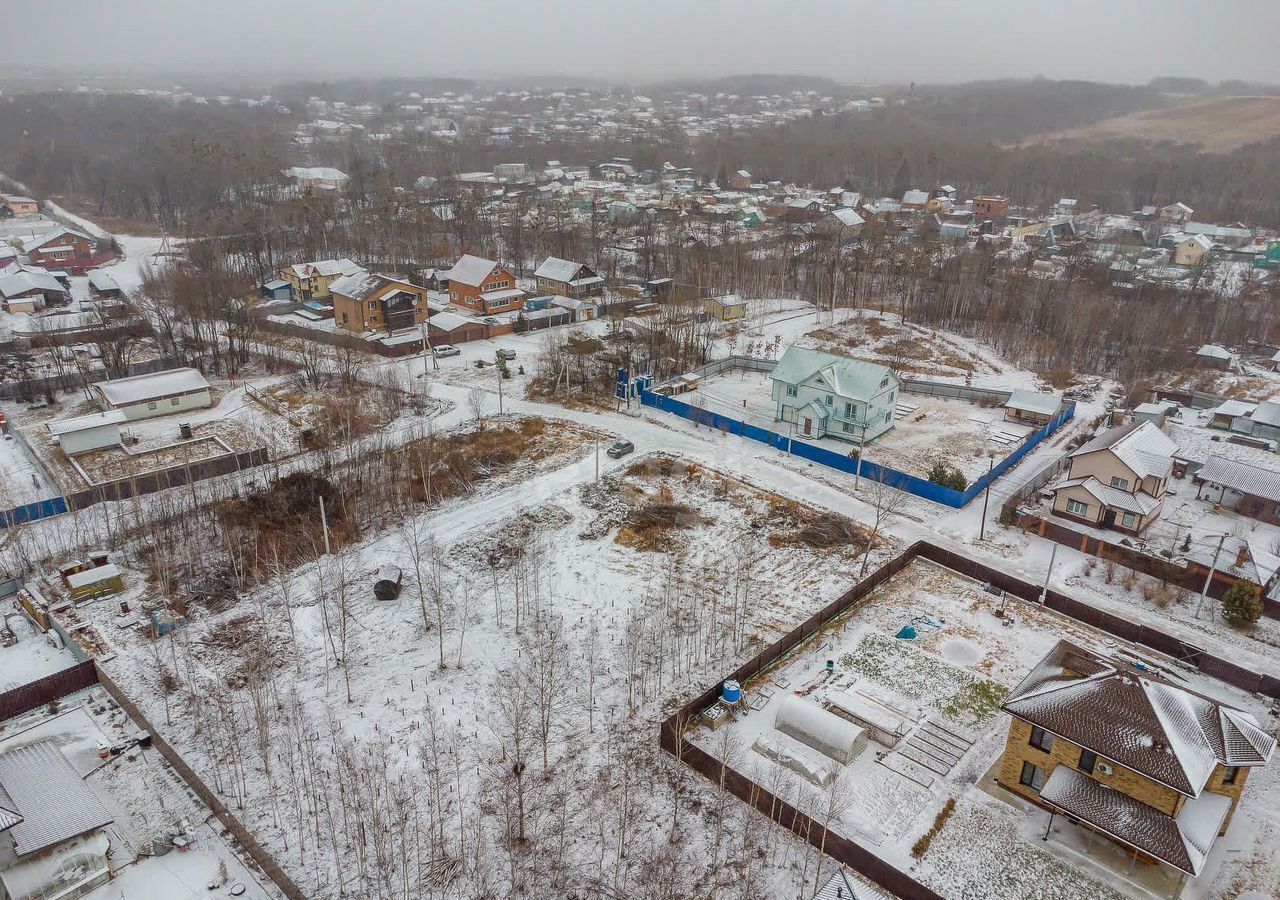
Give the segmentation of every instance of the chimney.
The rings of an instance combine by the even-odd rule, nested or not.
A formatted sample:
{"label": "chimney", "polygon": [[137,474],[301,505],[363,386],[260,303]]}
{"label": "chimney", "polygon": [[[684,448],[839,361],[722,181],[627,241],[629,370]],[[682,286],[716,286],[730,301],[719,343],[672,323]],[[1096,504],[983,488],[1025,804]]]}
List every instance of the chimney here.
{"label": "chimney", "polygon": [[1247,543],[1241,542],[1237,554],[1235,564],[1237,568],[1243,567],[1249,558],[1249,552]]}

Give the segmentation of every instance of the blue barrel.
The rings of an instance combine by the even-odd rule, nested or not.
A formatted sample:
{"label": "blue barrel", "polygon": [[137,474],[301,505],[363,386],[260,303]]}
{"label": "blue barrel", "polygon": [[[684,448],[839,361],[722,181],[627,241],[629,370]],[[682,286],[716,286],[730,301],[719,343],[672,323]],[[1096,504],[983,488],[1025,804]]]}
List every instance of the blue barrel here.
{"label": "blue barrel", "polygon": [[742,692],[739,683],[735,680],[726,680],[723,685],[723,698],[726,703],[733,705],[738,704],[741,700]]}

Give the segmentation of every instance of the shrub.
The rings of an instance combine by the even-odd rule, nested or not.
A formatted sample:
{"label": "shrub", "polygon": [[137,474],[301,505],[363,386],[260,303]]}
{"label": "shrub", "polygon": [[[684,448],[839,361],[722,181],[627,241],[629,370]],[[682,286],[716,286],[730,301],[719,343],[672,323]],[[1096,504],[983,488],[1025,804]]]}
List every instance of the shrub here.
{"label": "shrub", "polygon": [[964,475],[955,467],[940,462],[934,464],[928,473],[927,480],[962,492],[968,488],[968,482]]}
{"label": "shrub", "polygon": [[941,830],[954,810],[956,799],[949,797],[937,815],[933,824],[914,844],[911,852],[913,857],[918,859],[925,854],[932,841]]}
{"label": "shrub", "polygon": [[1238,627],[1252,625],[1258,621],[1263,611],[1260,587],[1249,581],[1242,579],[1236,581],[1223,597],[1222,618],[1229,623]]}

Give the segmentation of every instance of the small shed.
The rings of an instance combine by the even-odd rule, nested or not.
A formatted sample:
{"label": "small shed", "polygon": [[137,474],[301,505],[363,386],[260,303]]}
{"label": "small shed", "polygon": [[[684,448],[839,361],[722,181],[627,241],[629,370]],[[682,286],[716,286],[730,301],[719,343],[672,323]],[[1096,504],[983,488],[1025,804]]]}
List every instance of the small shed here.
{"label": "small shed", "polygon": [[1195,354],[1197,364],[1204,366],[1222,369],[1226,369],[1230,367],[1235,357],[1225,348],[1216,344],[1205,344],[1198,349]]}
{"label": "small shed", "polygon": [[1041,393],[1023,389],[1016,389],[1004,405],[1004,419],[1043,425],[1047,424],[1061,411],[1063,403],[1062,394]]}
{"label": "small shed", "polygon": [[197,369],[184,367],[100,382],[92,385],[100,406],[106,411],[119,410],[130,420],[148,418],[198,409],[212,407],[211,385]]}
{"label": "small shed", "polygon": [[287,302],[292,300],[292,286],[289,282],[282,279],[273,279],[266,282],[262,285],[262,292],[264,300],[271,302]]}
{"label": "small shed", "polygon": [[787,696],[777,710],[774,726],[776,730],[791,737],[843,765],[847,765],[864,749],[868,741],[868,736],[865,730],[814,703],[795,696]]}
{"label": "small shed", "polygon": [[704,301],[704,307],[709,315],[719,320],[726,321],[741,319],[745,317],[748,302],[735,293],[723,296],[710,298]]}
{"label": "small shed", "polygon": [[1166,418],[1177,409],[1177,404],[1169,401],[1145,402],[1136,406],[1133,410],[1133,420],[1138,423],[1149,422],[1161,428],[1166,424]]}
{"label": "small shed", "polygon": [[71,456],[119,445],[121,440],[120,432],[121,424],[128,420],[125,414],[122,410],[108,410],[108,411],[86,415],[49,423],[47,427],[54,440],[67,456]]}
{"label": "small shed", "polygon": [[64,576],[63,580],[72,598],[76,600],[91,596],[99,596],[122,591],[124,587],[122,575],[118,567],[111,563],[86,569]]}

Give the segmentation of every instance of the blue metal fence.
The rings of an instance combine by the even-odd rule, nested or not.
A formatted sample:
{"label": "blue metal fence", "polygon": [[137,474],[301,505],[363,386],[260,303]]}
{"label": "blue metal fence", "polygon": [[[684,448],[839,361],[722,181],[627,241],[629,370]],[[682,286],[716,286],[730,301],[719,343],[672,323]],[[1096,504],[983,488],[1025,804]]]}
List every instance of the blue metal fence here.
{"label": "blue metal fence", "polygon": [[50,517],[67,513],[68,507],[65,497],[58,496],[51,498],[18,506],[0,512],[0,529],[31,522]]}
{"label": "blue metal fence", "polygon": [[1015,465],[1036,446],[1074,416],[1075,404],[1068,402],[1058,416],[1040,429],[1027,436],[1015,450],[962,492],[870,461],[862,461],[860,469],[856,458],[790,437],[641,388],[640,397],[642,404],[689,419],[697,424],[767,444],[777,449],[850,474],[859,471],[861,476],[940,504],[961,509],[984,491],[987,486]]}

